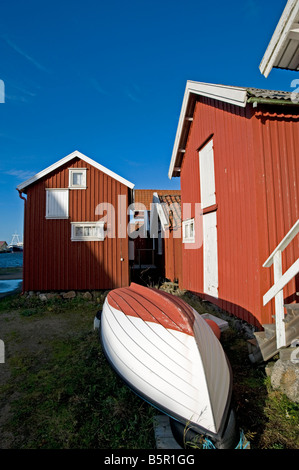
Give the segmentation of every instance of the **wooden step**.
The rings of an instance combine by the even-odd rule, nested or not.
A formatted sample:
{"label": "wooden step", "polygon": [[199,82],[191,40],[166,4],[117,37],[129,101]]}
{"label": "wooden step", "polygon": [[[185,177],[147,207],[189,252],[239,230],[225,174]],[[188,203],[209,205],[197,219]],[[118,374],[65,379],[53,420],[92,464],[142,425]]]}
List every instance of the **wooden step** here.
{"label": "wooden step", "polygon": [[293,320],[296,315],[299,315],[299,303],[295,303],[291,304],[285,304],[284,306],[287,312],[286,316],[284,320],[287,323],[292,320]]}
{"label": "wooden step", "polygon": [[[262,362],[269,360],[272,357],[279,352],[276,345],[276,334],[270,337],[272,327],[268,328],[268,325],[263,325],[267,328],[261,332],[257,332],[253,335],[256,337],[252,340],[247,341],[248,346],[249,358],[253,363]],[[297,311],[297,307],[295,307],[296,313],[290,317],[288,322],[286,322],[286,344],[287,348],[296,338],[299,338],[299,311]],[[290,305],[296,305],[295,303]]]}
{"label": "wooden step", "polygon": [[276,327],[274,323],[270,324],[264,324],[263,326],[266,338],[269,339],[273,337],[276,333]]}

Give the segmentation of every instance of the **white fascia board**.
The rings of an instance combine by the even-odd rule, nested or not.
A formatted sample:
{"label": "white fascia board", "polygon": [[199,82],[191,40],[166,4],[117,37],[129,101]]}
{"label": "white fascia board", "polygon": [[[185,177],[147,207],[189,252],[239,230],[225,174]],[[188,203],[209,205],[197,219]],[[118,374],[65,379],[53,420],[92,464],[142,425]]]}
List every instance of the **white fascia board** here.
{"label": "white fascia board", "polygon": [[153,204],[155,204],[154,208],[155,207],[156,207],[157,213],[160,219],[161,224],[163,228],[167,227],[169,224],[169,222],[166,217],[161,205],[157,192],[156,192],[154,193],[153,194]]}
{"label": "white fascia board", "polygon": [[275,65],[276,60],[281,54],[282,50],[287,43],[289,33],[292,29],[297,19],[298,22],[299,16],[299,0],[288,0],[284,10],[278,23],[271,39],[261,62],[259,68],[262,74],[267,78],[272,69]]}
{"label": "white fascia board", "polygon": [[182,131],[188,117],[186,112],[191,94],[198,95],[207,97],[213,99],[242,107],[245,107],[247,102],[247,92],[245,88],[239,87],[205,83],[191,81],[187,81],[181,110],[174,145],[169,169],[168,176],[170,180],[173,175],[177,154],[179,149],[179,145]]}
{"label": "white fascia board", "polygon": [[190,94],[192,93],[203,96],[235,105],[245,107],[247,100],[247,93],[245,88],[241,87],[223,85],[198,82],[188,81],[187,86]]}
{"label": "white fascia board", "polygon": [[70,154],[38,173],[24,182],[17,186],[17,191],[22,191],[28,186],[34,183],[56,169],[65,164],[69,161],[77,157],[108,175],[114,179],[127,186],[131,189],[133,189],[135,185],[100,164],[86,156],[79,151],[75,151]]}

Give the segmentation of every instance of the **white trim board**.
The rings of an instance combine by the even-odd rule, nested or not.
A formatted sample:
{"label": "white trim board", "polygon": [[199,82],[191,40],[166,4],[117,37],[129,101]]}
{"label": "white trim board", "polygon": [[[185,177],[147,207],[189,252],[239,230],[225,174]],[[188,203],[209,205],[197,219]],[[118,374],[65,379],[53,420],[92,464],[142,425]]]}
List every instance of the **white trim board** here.
{"label": "white trim board", "polygon": [[292,50],[286,51],[289,46],[289,40],[292,39],[299,45],[298,25],[299,19],[299,0],[288,0],[288,1],[272,36],[259,67],[261,73],[267,78],[273,67],[277,67],[283,54],[287,51],[289,56],[289,54],[293,54]]}
{"label": "white trim board", "polygon": [[175,167],[176,158],[179,151],[179,147],[182,134],[187,118],[191,118],[187,114],[188,106],[192,96],[196,95],[203,96],[228,103],[239,106],[244,108],[247,103],[247,89],[242,87],[230,86],[192,81],[188,80],[186,86],[181,111],[174,144],[170,165],[168,175],[170,180],[172,178]]}
{"label": "white trim board", "polygon": [[55,170],[61,166],[75,158],[79,158],[89,164],[111,177],[116,180],[123,184],[131,189],[133,189],[135,185],[127,180],[118,175],[85,155],[78,151],[75,151],[70,154],[66,156],[50,166],[35,175],[24,182],[17,186],[17,190],[23,192],[25,188],[39,180],[44,177],[51,172]]}

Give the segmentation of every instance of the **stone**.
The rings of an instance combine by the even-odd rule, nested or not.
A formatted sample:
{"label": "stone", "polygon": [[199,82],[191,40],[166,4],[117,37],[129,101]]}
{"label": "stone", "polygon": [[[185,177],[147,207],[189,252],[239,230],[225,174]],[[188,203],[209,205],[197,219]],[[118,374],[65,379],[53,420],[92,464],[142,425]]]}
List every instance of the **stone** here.
{"label": "stone", "polygon": [[59,294],[55,293],[49,293],[47,294],[46,295],[46,296],[48,300],[60,298]]}
{"label": "stone", "polygon": [[96,300],[100,298],[101,298],[101,293],[102,295],[101,291],[93,291],[92,294],[94,300]]}
{"label": "stone", "polygon": [[44,302],[47,301],[47,296],[44,294],[39,294],[39,299]]}
{"label": "stone", "polygon": [[62,294],[63,298],[66,299],[71,299],[76,297],[76,295],[75,291],[69,291],[67,292]]}
{"label": "stone", "polygon": [[85,292],[83,295],[83,299],[88,300],[92,300],[92,294],[89,292]]}
{"label": "stone", "polygon": [[274,390],[278,390],[285,394],[290,400],[294,402],[299,403],[299,364],[291,361],[284,361],[280,359],[276,361],[276,362],[273,368],[271,376],[271,384]]}

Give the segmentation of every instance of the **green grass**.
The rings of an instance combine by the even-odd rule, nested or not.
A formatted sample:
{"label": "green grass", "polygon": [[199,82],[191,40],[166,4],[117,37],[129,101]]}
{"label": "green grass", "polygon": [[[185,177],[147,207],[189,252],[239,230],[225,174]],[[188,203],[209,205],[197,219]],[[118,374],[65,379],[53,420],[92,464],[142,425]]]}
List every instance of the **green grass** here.
{"label": "green grass", "polygon": [[[53,310],[48,315],[66,315],[71,313],[74,322],[78,324],[76,331],[68,332],[58,339],[49,340],[43,345],[39,354],[33,354],[24,347],[23,351],[9,358],[11,377],[7,385],[0,387],[0,402],[14,393],[18,394],[11,404],[11,417],[5,427],[5,431],[14,434],[13,448],[30,449],[110,449],[114,448],[143,449],[154,447],[154,434],[152,420],[154,410],[129,390],[114,373],[103,355],[97,333],[93,331],[93,317],[99,306],[93,302],[89,303],[80,299],[69,301],[54,300],[51,306]],[[9,304],[15,308],[14,314],[19,311],[21,321],[32,321],[24,312],[34,308],[34,314],[41,322],[47,313],[47,308],[34,300],[11,298],[0,301],[0,309],[3,313]]]}
{"label": "green grass", "polygon": [[[14,377],[19,384],[18,391],[22,396],[13,403],[13,417],[8,430],[21,436],[17,448],[42,448],[61,449],[80,448],[84,449],[99,448],[146,448],[151,441],[146,434],[152,434],[151,411],[144,403],[123,386],[108,366],[99,349],[98,340],[93,332],[86,332],[64,341],[56,341],[51,344],[51,354],[46,365],[39,366],[29,358],[23,357],[18,363],[13,365],[17,373]],[[144,430],[143,435],[136,435],[140,428]]]}
{"label": "green grass", "polygon": [[[11,436],[9,448],[20,449],[154,449],[153,417],[157,412],[127,388],[110,367],[103,354],[97,333],[93,331],[93,318],[105,298],[102,294],[94,301],[87,301],[78,297],[72,300],[52,299],[44,303],[33,297],[12,296],[0,300],[0,319],[6,327],[5,343],[15,347],[13,353],[8,354],[7,363],[10,369],[10,375],[0,386],[0,405],[10,402],[10,411],[1,430]],[[292,402],[284,395],[272,389],[263,365],[252,365],[248,359],[247,344],[241,333],[229,328],[221,337],[222,344],[231,364],[233,372],[233,402],[241,428],[250,442],[251,449],[297,449],[299,445],[299,405]],[[194,296],[183,293],[183,298],[199,311],[213,311],[206,303],[203,307]],[[34,345],[24,339],[29,330],[31,337],[36,328],[42,328],[44,333]],[[44,329],[57,326],[53,334]]]}

